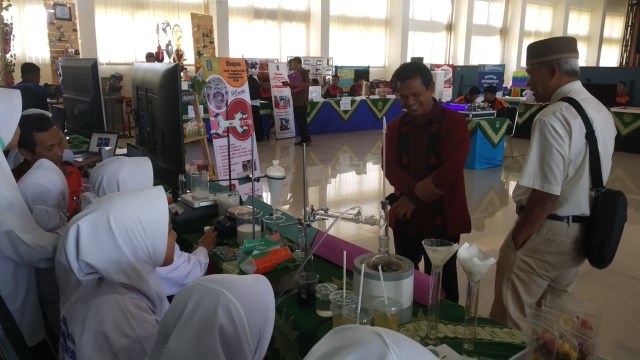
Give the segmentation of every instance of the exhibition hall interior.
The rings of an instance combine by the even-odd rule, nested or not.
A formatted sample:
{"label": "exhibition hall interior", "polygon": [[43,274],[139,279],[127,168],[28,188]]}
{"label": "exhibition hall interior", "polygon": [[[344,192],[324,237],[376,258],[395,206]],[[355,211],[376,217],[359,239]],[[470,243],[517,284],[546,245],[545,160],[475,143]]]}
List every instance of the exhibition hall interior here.
{"label": "exhibition hall interior", "polygon": [[[225,0],[131,0],[0,0],[0,24],[3,35],[0,50],[0,123],[0,143],[4,156],[0,203],[32,230],[16,231],[17,222],[1,220],[0,279],[0,354],[11,359],[85,358],[95,351],[114,358],[127,352],[133,358],[176,358],[175,349],[188,349],[185,358],[290,359],[368,358],[368,350],[404,359],[640,359],[638,298],[640,294],[640,166],[640,8],[636,0]],[[624,193],[624,207],[598,216],[618,217],[623,225],[607,225],[605,245],[596,250],[592,172],[601,165],[605,187]],[[578,98],[598,135],[599,165],[593,161],[580,112],[560,100],[564,95]],[[118,313],[102,333],[98,325],[110,311]],[[198,332],[216,338],[210,344],[185,335]],[[57,193],[64,204],[39,204]],[[35,179],[60,179],[59,169],[66,181],[61,186]],[[137,324],[138,334],[121,328],[124,322]],[[231,331],[241,340],[229,351]],[[93,343],[99,332],[110,341]],[[113,296],[110,305],[99,300],[102,296]],[[162,228],[161,242],[152,239]]]}

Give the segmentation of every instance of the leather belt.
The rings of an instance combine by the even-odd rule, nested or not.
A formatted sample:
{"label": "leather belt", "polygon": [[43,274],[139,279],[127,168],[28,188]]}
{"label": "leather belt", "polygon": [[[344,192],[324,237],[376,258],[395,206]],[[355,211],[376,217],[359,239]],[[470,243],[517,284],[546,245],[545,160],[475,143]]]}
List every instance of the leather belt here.
{"label": "leather belt", "polygon": [[[557,221],[564,222],[568,224],[571,223],[585,223],[589,221],[590,217],[588,216],[580,216],[576,215],[570,216],[562,216],[554,214],[547,215],[547,220],[552,220]],[[525,210],[525,205],[516,205],[516,214],[520,214]]]}

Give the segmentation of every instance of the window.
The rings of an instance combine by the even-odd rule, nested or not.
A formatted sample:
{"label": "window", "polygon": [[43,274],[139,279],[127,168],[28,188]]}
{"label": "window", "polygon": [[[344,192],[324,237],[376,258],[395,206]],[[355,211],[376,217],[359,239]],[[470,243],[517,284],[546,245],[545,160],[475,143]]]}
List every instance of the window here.
{"label": "window", "polygon": [[387,62],[388,6],[388,0],[351,0],[347,1],[330,1],[330,34],[329,51],[334,60],[334,64],[349,65],[369,65],[373,67],[385,67]]}
{"label": "window", "polygon": [[288,56],[303,56],[308,54],[308,39],[309,11],[308,0],[243,0],[229,2],[229,35],[230,57],[276,58],[285,61]]}
{"label": "window", "polygon": [[577,39],[579,55],[579,66],[585,66],[586,64],[588,41],[590,15],[590,11],[586,10],[571,8],[569,12],[569,19],[567,31],[567,35],[575,37]]}
{"label": "window", "polygon": [[32,62],[38,65],[41,69],[41,82],[51,82],[50,59],[50,55],[48,39],[47,18],[47,12],[41,0],[13,0],[12,5],[9,9],[9,16],[4,21],[13,21],[13,32],[16,36],[12,42],[13,50],[16,55],[16,68],[14,74],[14,78],[16,83],[20,82],[20,64],[27,62]]}
{"label": "window", "polygon": [[451,14],[451,3],[447,1],[433,0],[411,0],[410,9],[407,61],[412,57],[423,57],[425,63],[443,64],[448,62],[448,52],[450,36]]}
{"label": "window", "polygon": [[603,35],[603,39],[600,56],[599,66],[618,66],[624,27],[624,15],[620,14],[606,14]]}
{"label": "window", "polygon": [[547,4],[531,3],[527,3],[526,10],[524,32],[522,43],[522,51],[521,66],[526,66],[526,49],[529,44],[535,41],[550,37],[551,32],[553,12],[553,7]]}
{"label": "window", "polygon": [[504,2],[493,0],[474,0],[472,33],[470,55],[470,64],[498,64],[502,62],[502,29],[504,18]]}
{"label": "window", "polygon": [[[179,41],[188,65],[194,63],[194,55],[190,12],[204,13],[205,0],[184,0],[180,1],[164,0],[133,0],[127,1],[95,0],[96,36],[98,57],[101,63],[124,64],[130,64],[136,62],[144,62],[146,52],[155,51],[158,43],[164,48],[169,39],[175,49]],[[182,37],[178,39],[178,34],[171,31],[177,24],[182,31]],[[162,24],[165,20],[172,26],[163,28]],[[159,40],[155,29],[160,23]],[[165,63],[168,56],[165,52]]]}

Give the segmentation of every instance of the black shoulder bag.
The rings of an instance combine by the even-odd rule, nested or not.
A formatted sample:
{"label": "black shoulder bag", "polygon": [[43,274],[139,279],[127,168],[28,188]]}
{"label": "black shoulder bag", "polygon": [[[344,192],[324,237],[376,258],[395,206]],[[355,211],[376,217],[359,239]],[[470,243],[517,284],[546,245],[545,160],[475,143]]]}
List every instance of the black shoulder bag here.
{"label": "black shoulder bag", "polygon": [[591,184],[591,190],[595,193],[590,213],[590,218],[584,240],[587,258],[592,267],[603,269],[611,264],[615,256],[627,218],[627,199],[623,192],[605,187],[603,183],[599,151],[595,132],[586,112],[576,99],[569,97],[565,97],[559,100],[570,104],[580,116],[586,129],[585,137],[588,143]]}

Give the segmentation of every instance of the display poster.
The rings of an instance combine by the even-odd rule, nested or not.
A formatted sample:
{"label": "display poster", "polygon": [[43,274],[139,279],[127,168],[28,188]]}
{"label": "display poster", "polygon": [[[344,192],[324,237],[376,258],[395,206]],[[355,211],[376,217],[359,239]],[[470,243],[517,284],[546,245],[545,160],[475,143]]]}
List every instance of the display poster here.
{"label": "display poster", "polygon": [[285,81],[289,81],[288,75],[288,71],[286,63],[270,63],[268,64],[271,87],[271,94],[273,102],[273,114],[275,123],[276,135],[276,139],[290,138],[295,137],[295,130],[293,110],[293,105],[290,88],[281,84]]}
{"label": "display poster", "polygon": [[498,98],[502,96],[502,91],[504,80],[505,64],[496,64],[492,65],[488,64],[480,64],[478,68],[478,80],[477,84],[481,91],[487,86],[494,85],[498,90],[497,94]]}
{"label": "display poster", "polygon": [[[260,164],[255,139],[245,60],[240,58],[222,58],[202,57],[202,66],[203,77],[206,81],[206,100],[209,113],[211,133],[213,141],[213,150],[217,173],[220,180],[227,178],[240,179],[231,181],[231,187],[239,191],[243,200],[251,193],[252,187],[251,174],[255,177],[260,176]],[[262,186],[260,182],[255,182],[255,196],[262,199]],[[223,185],[229,185],[229,181],[219,181]]]}
{"label": "display poster", "polygon": [[527,88],[528,75],[526,71],[514,71],[512,77],[511,89],[512,88],[518,88],[523,89]]}
{"label": "display poster", "polygon": [[445,73],[444,78],[444,83],[443,92],[441,100],[446,102],[447,101],[451,101],[453,97],[453,72],[454,68],[453,64],[431,64],[431,70],[442,71]]}
{"label": "display poster", "polygon": [[339,81],[339,85],[347,95],[350,88],[353,84],[356,77],[362,78],[363,76],[369,82],[370,70],[369,66],[336,66],[336,74],[340,77]]}

